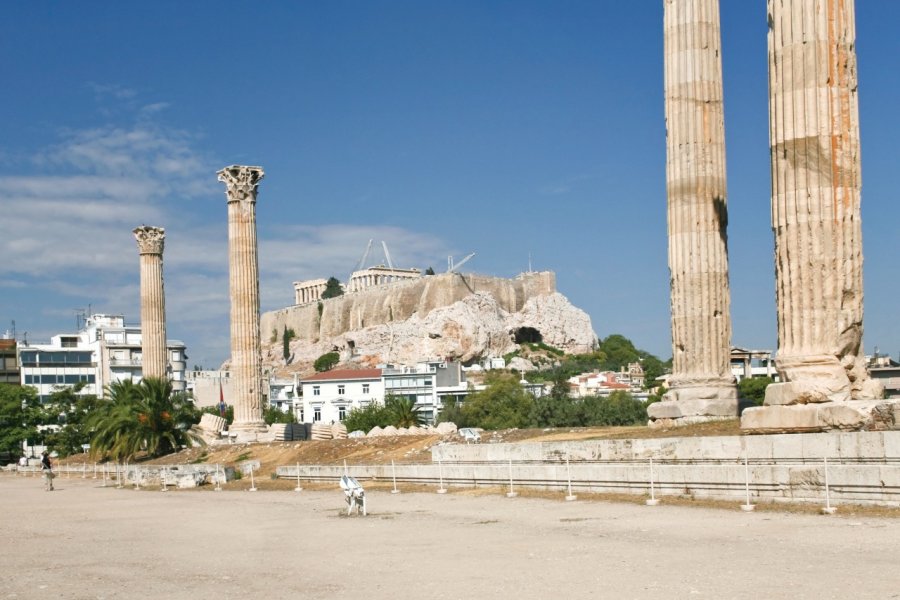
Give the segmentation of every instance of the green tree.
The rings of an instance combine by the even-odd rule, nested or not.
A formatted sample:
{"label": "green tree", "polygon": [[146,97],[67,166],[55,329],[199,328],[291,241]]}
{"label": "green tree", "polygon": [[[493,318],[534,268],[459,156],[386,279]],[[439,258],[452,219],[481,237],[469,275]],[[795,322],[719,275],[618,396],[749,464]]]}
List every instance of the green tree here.
{"label": "green tree", "polygon": [[340,360],[340,356],[338,352],[330,352],[325,354],[324,354],[317,358],[313,365],[316,372],[322,372],[330,370],[338,364]]}
{"label": "green tree", "polygon": [[274,423],[294,423],[295,419],[292,411],[285,412],[278,408],[270,406],[264,410],[264,421],[270,425]]}
{"label": "green tree", "polygon": [[0,456],[10,460],[21,455],[23,441],[28,440],[33,443],[37,441],[38,436],[37,425],[41,424],[44,418],[41,404],[36,391],[34,387],[5,384],[0,384]]}
{"label": "green tree", "polygon": [[456,424],[459,428],[471,426],[466,419],[462,409],[462,404],[454,398],[449,398],[444,401],[436,419],[436,423],[440,423],[447,422]]}
{"label": "green tree", "polygon": [[372,403],[362,407],[351,409],[343,421],[348,431],[362,431],[367,433],[376,426],[383,428],[390,424],[390,417],[385,406],[377,403]]}
{"label": "green tree", "polygon": [[189,446],[199,439],[190,432],[190,426],[199,421],[199,413],[183,394],[173,394],[171,382],[166,379],[146,377],[137,385],[128,380],[111,384],[107,389],[108,401],[89,416],[87,423],[93,430],[91,441],[91,454],[96,457],[109,457],[118,460],[131,460],[140,453],[145,453],[152,458],[176,451],[183,445]]}
{"label": "green tree", "polygon": [[435,275],[435,272],[433,268],[432,267],[428,267],[425,272],[424,275],[427,276]]}
{"label": "green tree", "polygon": [[743,378],[738,384],[739,397],[754,401],[755,405],[761,406],[765,398],[765,391],[768,385],[774,382],[772,378],[767,376],[761,377],[753,377]]}
{"label": "green tree", "polygon": [[283,358],[286,364],[291,357],[290,344],[291,341],[296,335],[293,329],[289,329],[285,324],[282,338],[283,344]]}
{"label": "green tree", "polygon": [[642,353],[641,365],[644,372],[644,389],[651,389],[659,385],[657,381],[658,378],[671,370],[671,359],[664,362],[655,356],[647,353]]}
{"label": "green tree", "polygon": [[605,359],[602,363],[603,370],[619,371],[621,367],[627,367],[628,363],[638,362],[641,357],[640,353],[629,339],[619,334],[612,334],[600,342],[598,350],[605,355]]}
{"label": "green tree", "polygon": [[615,391],[607,397],[595,396],[583,398],[584,424],[588,426],[619,426],[645,424],[647,420],[646,404],[634,399],[632,395],[623,391]]}
{"label": "green tree", "polygon": [[521,386],[515,373],[491,372],[486,377],[486,389],[469,394],[463,406],[462,410],[467,422],[475,426],[491,430],[527,427],[535,400]]}
{"label": "green tree", "polygon": [[60,456],[66,456],[83,452],[83,445],[90,443],[91,431],[88,421],[90,415],[101,407],[104,401],[99,399],[93,394],[82,395],[78,393],[84,386],[83,383],[58,389],[51,394],[46,407],[49,413],[48,422],[58,422],[61,426],[60,430],[45,435],[45,443],[58,452]]}
{"label": "green tree", "polygon": [[550,394],[536,398],[533,405],[530,421],[532,427],[564,427],[579,426],[581,422],[581,414],[578,406],[571,397],[569,391],[568,377],[562,369],[556,369]]}
{"label": "green tree", "polygon": [[413,398],[388,394],[385,399],[385,406],[389,419],[390,424],[396,427],[405,427],[418,426],[424,424],[424,418],[420,413]]}
{"label": "green tree", "polygon": [[338,279],[332,276],[327,280],[325,289],[320,296],[323,300],[340,296],[344,294],[343,288]]}

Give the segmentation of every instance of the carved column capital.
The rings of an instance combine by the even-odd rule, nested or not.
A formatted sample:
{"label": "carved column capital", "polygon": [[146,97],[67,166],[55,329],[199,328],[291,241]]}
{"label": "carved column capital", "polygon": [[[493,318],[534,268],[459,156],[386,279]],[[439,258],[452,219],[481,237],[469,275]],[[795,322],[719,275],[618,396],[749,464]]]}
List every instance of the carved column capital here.
{"label": "carved column capital", "polygon": [[139,250],[139,254],[162,254],[164,249],[165,231],[163,227],[144,226],[136,227],[133,231]]}
{"label": "carved column capital", "polygon": [[265,175],[262,167],[233,165],[224,168],[217,172],[218,180],[226,184],[226,195],[229,203],[234,202],[246,202],[255,203],[258,185]]}

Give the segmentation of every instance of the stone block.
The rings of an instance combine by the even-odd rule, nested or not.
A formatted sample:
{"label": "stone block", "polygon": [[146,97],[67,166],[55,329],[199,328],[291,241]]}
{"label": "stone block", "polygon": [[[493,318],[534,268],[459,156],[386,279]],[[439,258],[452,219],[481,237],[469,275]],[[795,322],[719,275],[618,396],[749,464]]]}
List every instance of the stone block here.
{"label": "stone block", "polygon": [[824,457],[833,458],[840,456],[840,438],[834,433],[816,433],[802,434],[793,436],[789,435],[783,437],[796,437],[800,439],[802,449],[799,456],[807,460],[820,460]]}
{"label": "stone block", "polygon": [[653,419],[674,419],[697,416],[738,417],[738,403],[736,398],[696,398],[673,401],[664,401],[652,404],[648,408],[648,415]]}
{"label": "stone block", "polygon": [[896,459],[900,458],[900,431],[887,431],[882,433],[882,440],[884,448],[885,457]]}
{"label": "stone block", "polygon": [[753,433],[798,432],[814,432],[824,430],[828,428],[819,421],[817,407],[808,405],[780,406],[773,406],[746,408],[741,417],[741,426],[742,430]]}
{"label": "stone block", "polygon": [[864,431],[860,432],[842,432],[837,436],[839,445],[838,450],[840,458],[853,458],[880,459],[885,457],[884,433],[879,431]]}
{"label": "stone block", "polygon": [[849,430],[857,430],[863,428],[870,416],[864,408],[853,406],[848,403],[838,402],[833,402],[820,405],[818,408],[818,416],[819,420],[830,428]]}

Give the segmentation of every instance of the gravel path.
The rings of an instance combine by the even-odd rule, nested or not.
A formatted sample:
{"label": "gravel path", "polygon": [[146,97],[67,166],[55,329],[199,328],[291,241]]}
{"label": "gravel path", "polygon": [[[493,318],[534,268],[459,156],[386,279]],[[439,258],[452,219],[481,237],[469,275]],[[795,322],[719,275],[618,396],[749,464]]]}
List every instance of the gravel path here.
{"label": "gravel path", "polygon": [[41,479],[0,475],[0,598],[325,598],[389,599],[546,598],[900,598],[900,572],[896,567],[900,543],[900,521],[893,519],[778,514],[689,508],[483,496],[370,493],[368,517],[345,516],[342,492],[287,492],[139,491],[102,488],[97,480],[57,478],[57,491],[43,492]]}

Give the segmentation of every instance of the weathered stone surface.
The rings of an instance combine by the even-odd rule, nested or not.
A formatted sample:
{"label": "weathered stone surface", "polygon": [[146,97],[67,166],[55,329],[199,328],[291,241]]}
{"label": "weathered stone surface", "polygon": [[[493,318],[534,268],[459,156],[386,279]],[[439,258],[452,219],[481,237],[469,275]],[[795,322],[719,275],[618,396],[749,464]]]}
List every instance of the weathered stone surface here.
{"label": "weathered stone surface", "polygon": [[143,376],[163,379],[167,377],[167,357],[164,284],[163,277],[163,258],[165,230],[159,227],[141,226],[133,230],[140,256],[140,262],[142,369]]}
{"label": "weathered stone surface", "polygon": [[311,430],[311,440],[327,440],[332,439],[333,435],[331,425],[322,422],[313,423]]}
{"label": "weathered stone surface", "polygon": [[443,435],[455,433],[458,429],[456,424],[451,422],[444,422],[437,424],[436,429],[437,432]]}
{"label": "weathered stone surface", "polygon": [[[854,4],[853,0],[769,0],[770,153],[772,176],[771,213],[775,244],[778,350],[775,364],[784,383],[768,387],[764,407],[747,415],[746,428],[806,431],[813,427],[868,427],[873,418],[867,408],[835,406],[831,403],[880,398],[882,387],[867,376],[862,349],[863,315],[862,256],[860,204],[860,148],[855,45]],[[823,403],[823,410],[797,405]]]}
{"label": "weathered stone surface", "polygon": [[[514,301],[507,297],[528,289],[504,288],[499,282],[513,281],[482,277],[482,283],[494,283],[482,291],[476,283],[458,300],[448,305],[424,306],[414,313],[402,307],[408,287],[422,285],[420,281],[393,284],[378,291],[380,303],[363,303],[353,296],[373,295],[376,291],[370,290],[323,302],[323,324],[330,305],[342,310],[355,307],[361,309],[352,322],[353,328],[331,336],[325,333],[336,330],[323,325],[320,335],[300,335],[290,344],[294,358],[289,370],[309,371],[313,362],[324,353],[334,350],[340,351],[342,361],[370,365],[386,362],[409,364],[428,358],[443,357],[469,362],[492,356],[501,356],[516,349],[515,334],[520,328],[529,327],[538,331],[545,343],[569,352],[588,352],[594,348],[597,340],[588,315],[570,304],[563,295],[554,291]],[[262,320],[267,330],[281,331],[285,325],[296,331],[307,331],[309,323],[297,323],[298,318],[318,319],[318,312],[302,306],[287,312],[267,313]],[[268,340],[264,347],[264,365],[284,369],[282,344]],[[361,306],[384,306],[398,306],[395,315],[410,315],[383,324],[380,310],[363,310]],[[458,273],[448,276],[430,276],[422,280],[442,280],[453,289],[462,278]],[[428,288],[437,296],[434,282],[429,282]],[[512,314],[503,307],[519,307]]]}
{"label": "weathered stone surface", "polygon": [[[673,372],[665,404],[704,399],[733,398],[728,410],[730,416],[737,416],[737,394],[730,366],[731,321],[727,250],[727,222],[724,121],[718,0],[667,0],[664,4],[665,102],[667,134],[667,176],[669,263],[671,278],[671,314],[673,349]],[[667,405],[659,407],[651,418],[678,419],[703,409],[703,404],[694,403],[685,413]],[[722,402],[704,405],[720,411]]]}
{"label": "weathered stone surface", "polygon": [[897,401],[881,400],[873,401],[855,401],[784,405],[775,405],[749,408],[744,411],[741,418],[741,428],[749,433],[802,432],[840,430],[883,430],[900,429],[900,420],[896,419],[898,405]]}
{"label": "weathered stone surface", "polygon": [[530,361],[521,357],[516,356],[512,358],[507,366],[509,369],[513,369],[522,372],[527,372],[531,371],[536,370],[535,365]]}
{"label": "weathered stone surface", "polygon": [[342,423],[334,423],[331,427],[331,434],[333,439],[347,439],[348,434],[346,426]]}
{"label": "weathered stone surface", "polygon": [[701,399],[688,399],[675,402],[659,402],[649,405],[647,409],[648,415],[651,419],[678,419],[684,417],[700,417],[704,416],[730,418],[735,417],[735,405],[733,399],[721,399],[715,398]]}
{"label": "weathered stone surface", "polygon": [[255,208],[259,183],[264,176],[263,168],[233,165],[220,170],[217,174],[219,181],[225,183],[228,206],[229,270],[231,309],[231,351],[230,368],[232,372],[234,395],[234,419],[231,429],[241,434],[258,434],[267,430],[263,417],[263,408],[259,308],[259,274]]}

